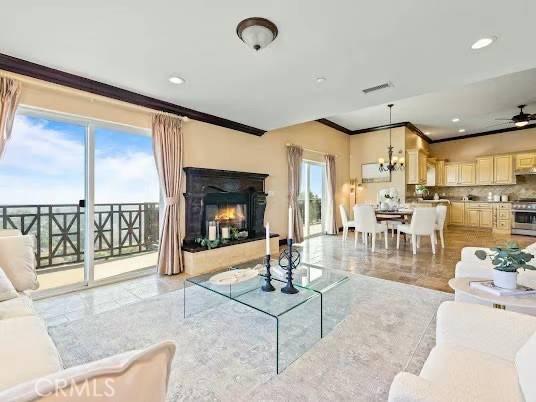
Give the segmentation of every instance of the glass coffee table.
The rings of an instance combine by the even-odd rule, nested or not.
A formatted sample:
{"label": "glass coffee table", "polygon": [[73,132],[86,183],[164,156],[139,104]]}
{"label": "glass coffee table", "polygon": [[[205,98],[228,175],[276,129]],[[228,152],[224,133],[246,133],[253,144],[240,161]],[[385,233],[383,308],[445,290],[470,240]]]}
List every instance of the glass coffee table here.
{"label": "glass coffee table", "polygon": [[[285,284],[276,280],[272,281],[275,291],[265,292],[260,288],[266,280],[256,272],[249,278],[238,278],[236,283],[223,284],[214,279],[216,275],[223,273],[238,273],[243,270],[231,268],[188,278],[184,283],[184,317],[191,316],[187,312],[188,308],[195,308],[195,301],[188,301],[187,290],[195,285],[194,289],[203,289],[210,293],[227,299],[253,309],[274,319],[275,323],[275,360],[276,370],[278,374],[287,366],[295,360],[322,337],[321,295],[317,292],[303,287],[297,294],[284,294],[280,290]],[[302,349],[296,350],[298,342],[294,342],[296,334],[306,334],[307,340],[300,339],[299,345]],[[281,357],[284,345],[287,349],[287,353]],[[197,304],[206,304],[201,301],[197,298]],[[285,336],[289,339],[283,340]],[[200,308],[205,309],[206,305]]]}

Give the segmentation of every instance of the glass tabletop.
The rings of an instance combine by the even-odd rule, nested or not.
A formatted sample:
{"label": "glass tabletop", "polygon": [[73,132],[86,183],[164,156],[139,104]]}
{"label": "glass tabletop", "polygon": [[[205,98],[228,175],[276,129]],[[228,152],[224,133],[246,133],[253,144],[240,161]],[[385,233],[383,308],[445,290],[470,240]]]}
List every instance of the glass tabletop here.
{"label": "glass tabletop", "polygon": [[317,292],[303,287],[297,294],[284,294],[280,290],[285,284],[280,281],[271,281],[276,290],[271,292],[265,292],[261,288],[265,282],[265,278],[259,275],[258,270],[255,270],[255,276],[245,280],[228,284],[221,284],[216,281],[216,275],[229,272],[231,273],[243,270],[231,269],[227,269],[192,277],[185,280],[188,282],[200,286],[213,292],[229,298],[264,313],[274,317],[278,317],[314,298],[318,297]]}

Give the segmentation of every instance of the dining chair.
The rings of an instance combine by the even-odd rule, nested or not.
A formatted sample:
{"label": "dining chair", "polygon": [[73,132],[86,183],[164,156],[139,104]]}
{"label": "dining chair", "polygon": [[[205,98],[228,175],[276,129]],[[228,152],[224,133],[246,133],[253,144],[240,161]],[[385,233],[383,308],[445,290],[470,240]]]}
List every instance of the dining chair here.
{"label": "dining chair", "polygon": [[[445,249],[444,234],[444,227],[446,219],[447,210],[447,206],[445,205],[439,205],[435,207],[436,211],[436,218],[435,229],[439,234],[441,242],[441,247]],[[437,236],[436,238],[436,245],[437,243]]]}
{"label": "dining chair", "polygon": [[383,223],[378,223],[376,217],[374,209],[371,205],[356,205],[354,208],[354,214],[356,223],[355,230],[355,242],[354,246],[357,247],[358,233],[362,233],[364,239],[365,247],[368,247],[368,234],[372,234],[372,251],[375,252],[376,234],[379,233],[384,233],[385,244],[385,248],[388,249],[388,241],[387,226]]}
{"label": "dining chair", "polygon": [[349,228],[355,228],[355,220],[350,221],[347,214],[346,210],[343,204],[340,204],[339,206],[341,218],[341,220],[343,227],[343,240],[347,240]]}
{"label": "dining chair", "polygon": [[412,244],[413,254],[416,255],[418,244],[419,236],[424,236],[422,235],[430,236],[432,249],[432,253],[435,254],[435,242],[436,208],[415,208],[412,216],[411,223],[398,225],[397,230],[397,250],[400,246],[400,234],[403,233],[410,234]]}

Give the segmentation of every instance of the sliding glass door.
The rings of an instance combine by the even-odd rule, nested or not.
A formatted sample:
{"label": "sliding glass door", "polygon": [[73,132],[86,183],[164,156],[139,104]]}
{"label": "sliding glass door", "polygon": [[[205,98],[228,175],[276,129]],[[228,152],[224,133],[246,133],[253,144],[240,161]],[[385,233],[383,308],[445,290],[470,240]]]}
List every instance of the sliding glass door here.
{"label": "sliding glass door", "polygon": [[41,291],[90,285],[95,281],[119,276],[155,266],[159,232],[159,186],[153,159],[150,133],[142,130],[64,115],[22,108],[16,117],[11,137],[0,165],[0,229],[15,229],[34,237],[37,272]]}
{"label": "sliding glass door", "polygon": [[325,168],[323,163],[315,162],[306,160],[302,162],[302,166],[301,185],[299,199],[300,212],[304,223],[303,231],[306,238],[313,236],[323,234],[323,203],[325,191]]}

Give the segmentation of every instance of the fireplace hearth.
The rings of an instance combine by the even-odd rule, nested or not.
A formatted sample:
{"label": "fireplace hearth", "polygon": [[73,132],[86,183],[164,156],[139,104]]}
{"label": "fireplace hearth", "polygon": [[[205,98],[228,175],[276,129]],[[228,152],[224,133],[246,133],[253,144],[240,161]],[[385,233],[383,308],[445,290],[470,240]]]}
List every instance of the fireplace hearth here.
{"label": "fireplace hearth", "polygon": [[265,191],[265,181],[267,174],[187,167],[183,169],[186,174],[185,211],[185,222],[186,232],[183,247],[185,251],[194,252],[206,250],[207,248],[197,244],[196,239],[223,240],[222,247],[262,239],[265,235],[264,220],[267,198]]}

